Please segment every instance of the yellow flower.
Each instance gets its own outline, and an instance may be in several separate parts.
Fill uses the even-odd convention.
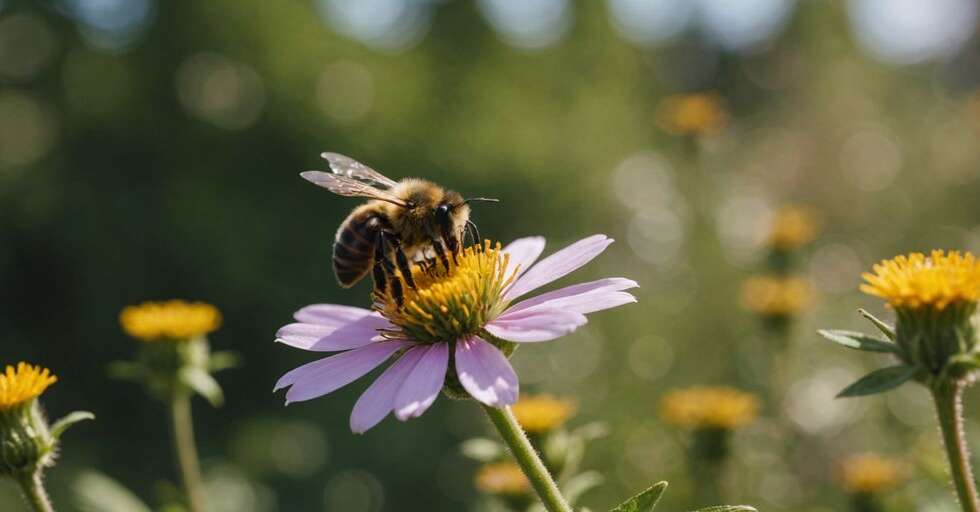
[[[659,123],[666,131],[676,134],[689,135],[708,135],[718,132],[726,126],[728,119],[721,97],[715,93],[694,93],[667,96],[660,105],[657,115]]]
[[[518,422],[528,433],[543,433],[557,428],[574,415],[576,408],[575,404],[570,400],[557,398],[546,394],[522,397],[512,408]]]
[[[141,304],[124,308],[119,317],[120,323],[124,331],[131,336],[146,342],[164,340],[185,341],[214,331],[220,327],[222,319],[220,312],[213,305],[199,302],[190,303],[180,300],[171,300],[164,302],[145,302]]]
[[[798,313],[805,309],[813,301],[813,294],[808,282],[804,279],[797,277],[763,276],[754,276],[743,282],[740,292],[740,303],[745,309],[758,314],[770,316],[786,316]]]
[[[49,369],[30,365],[25,362],[19,362],[16,367],[7,364],[4,372],[0,377],[0,411],[8,410],[30,401],[38,397],[51,385],[57,381],[57,377],[50,373]]]
[[[512,496],[525,494],[530,491],[530,483],[518,465],[512,462],[489,463],[480,467],[475,477],[475,485],[480,491],[491,494],[506,495]]]
[[[689,429],[719,429],[732,430],[750,423],[757,417],[759,402],[756,396],[733,388],[725,387],[692,387],[667,393],[661,399],[659,411],[661,416],[666,422]]]
[[[388,334],[395,338],[405,338],[425,342],[443,342],[479,334],[488,321],[500,315],[509,302],[503,299],[503,291],[514,279],[517,273],[508,270],[509,255],[501,251],[500,245],[485,241],[482,245],[474,245],[466,248],[454,258],[449,258],[449,269],[437,260],[428,272],[419,265],[413,265],[412,272],[415,289],[408,286],[401,274],[397,274],[403,298],[401,306],[390,287],[383,293],[376,294],[379,309],[399,330]]]
[[[874,273],[861,274],[866,283],[860,286],[861,291],[885,299],[893,308],[916,310],[924,308],[941,311],[950,305],[975,305],[980,295],[980,262],[969,252],[948,251],[934,250],[928,257],[921,253],[901,255],[889,260],[884,260],[873,266]]]
[[[879,492],[896,486],[907,478],[907,466],[896,459],[886,458],[873,453],[864,453],[848,457],[841,463],[840,478],[845,489],[852,493],[870,493]]]
[[[781,208],[775,212],[766,245],[778,250],[792,250],[803,246],[815,239],[819,231],[819,223],[815,214],[810,208],[788,205]]]

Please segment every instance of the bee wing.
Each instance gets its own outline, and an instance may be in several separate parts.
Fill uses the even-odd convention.
[[[381,200],[405,207],[406,203],[392,194],[346,176],[318,171],[306,171],[300,173],[301,177],[314,184],[324,188],[338,195],[350,197],[362,197]]]
[[[326,152],[321,154],[321,157],[327,160],[330,168],[333,173],[360,181],[369,185],[378,186],[389,188],[395,186],[397,182],[385,176],[371,168],[349,157],[336,153]]]

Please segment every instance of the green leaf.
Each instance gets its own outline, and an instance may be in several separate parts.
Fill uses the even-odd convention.
[[[211,354],[210,356],[208,365],[211,372],[216,372],[227,369],[235,368],[242,365],[242,358],[239,353],[232,351],[219,351]]]
[[[503,447],[498,443],[492,440],[485,438],[474,438],[463,442],[460,448],[464,456],[477,461],[486,463],[496,461],[503,457],[506,453]]]
[[[866,310],[862,309],[858,309],[859,313],[872,323],[876,328],[890,340],[894,342],[896,339],[896,334],[893,327],[876,317]]]
[[[587,471],[569,478],[561,487],[562,493],[570,504],[574,505],[584,493],[602,484],[604,480],[603,476],[596,471]]]
[[[190,366],[184,366],[179,372],[179,376],[180,382],[207,399],[212,406],[217,407],[223,404],[224,399],[222,389],[215,379],[208,372],[201,368]]]
[[[893,389],[913,378],[921,369],[917,366],[898,365],[876,370],[866,375],[840,392],[837,396],[839,398],[861,396],[879,393]]]
[[[669,484],[665,481],[661,481],[648,489],[632,497],[615,508],[610,512],[652,512]]]
[[[896,344],[858,332],[843,330],[817,330],[820,335],[829,340],[849,348],[866,351],[875,352],[899,353],[900,349]]]
[[[699,509],[694,512],[758,512],[756,508],[750,506],[742,505],[722,505],[720,506],[713,506],[705,508]]]
[[[75,507],[82,512],[151,512],[151,508],[142,501],[128,489],[112,478],[94,471],[83,471],[72,485]]]
[[[86,411],[75,411],[63,417],[55,422],[51,427],[51,435],[59,440],[61,436],[68,428],[81,421],[88,420],[94,420],[95,418],[93,413]]]

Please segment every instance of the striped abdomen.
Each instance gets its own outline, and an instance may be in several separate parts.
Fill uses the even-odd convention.
[[[336,277],[340,285],[344,287],[351,287],[373,269],[375,249],[379,242],[381,223],[379,212],[370,205],[364,205],[354,210],[341,225],[337,232],[333,249],[333,266]]]

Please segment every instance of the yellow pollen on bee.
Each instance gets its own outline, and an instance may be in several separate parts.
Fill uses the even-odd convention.
[[[467,247],[450,259],[448,269],[440,262],[429,266],[414,265],[411,271],[416,288],[409,287],[400,274],[395,277],[403,280],[401,305],[389,290],[376,294],[376,308],[399,329],[398,335],[425,342],[447,341],[470,335],[478,334],[482,327],[506,306],[503,293],[515,278],[515,272],[508,269],[509,255],[502,252],[500,244],[485,243]]]
[[[32,365],[21,361],[17,366],[7,365],[3,374],[0,374],[0,411],[13,408],[38,397],[51,385],[59,380],[48,369]]]

